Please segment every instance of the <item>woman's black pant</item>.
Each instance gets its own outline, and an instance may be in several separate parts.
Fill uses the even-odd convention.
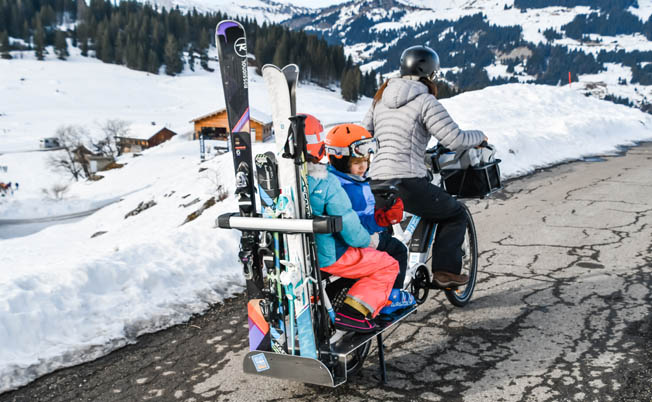
[[[432,251],[432,272],[445,271],[456,274],[460,274],[462,262],[462,251],[461,247],[463,243],[467,224],[467,217],[465,211],[460,202],[424,177],[425,178],[411,178],[403,179],[399,185],[399,195],[403,201],[405,210],[424,219],[438,223],[435,244]]]
[[[396,278],[393,287],[395,289],[402,289],[405,280],[407,268],[408,252],[407,247],[398,239],[393,237],[388,231],[380,232],[377,250],[386,252],[399,263],[399,273]]]

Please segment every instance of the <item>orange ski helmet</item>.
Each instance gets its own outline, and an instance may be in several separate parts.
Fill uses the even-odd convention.
[[[341,124],[331,129],[328,133],[325,140],[326,153],[330,156],[340,159],[345,156],[352,157],[363,157],[377,152],[378,145],[376,140],[364,127],[354,124]]]
[[[308,153],[318,160],[321,160],[325,153],[324,136],[324,129],[319,119],[312,115],[304,113],[299,113],[299,115],[306,116],[304,130],[306,138],[306,147]]]
[[[365,157],[378,152],[378,142],[364,127],[354,124],[341,124],[331,129],[326,137],[325,143],[326,153],[332,166],[340,172],[348,173],[348,163],[351,157]]]

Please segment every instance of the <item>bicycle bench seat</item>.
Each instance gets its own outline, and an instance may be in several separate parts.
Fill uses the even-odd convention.
[[[388,180],[371,180],[370,185],[371,189],[374,196],[377,207],[381,208],[385,208],[389,207],[393,205],[399,191],[398,186],[402,179],[390,179]]]
[[[373,193],[398,193],[398,186],[403,179],[397,178],[396,179],[382,180],[371,180],[370,185]]]

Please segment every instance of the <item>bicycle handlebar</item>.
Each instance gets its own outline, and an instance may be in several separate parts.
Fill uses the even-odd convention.
[[[443,153],[451,152],[451,149],[447,148],[442,145],[438,143],[438,144],[433,147],[426,149],[426,154]],[[483,141],[476,147],[480,148],[484,148],[489,146],[488,142],[487,141]]]

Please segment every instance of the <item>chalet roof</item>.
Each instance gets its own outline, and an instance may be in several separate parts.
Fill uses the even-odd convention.
[[[129,125],[128,131],[126,135],[122,136],[122,138],[127,138],[143,140],[148,140],[162,130],[166,128],[171,131],[169,128],[162,124],[148,124],[137,123]]]
[[[250,108],[250,119],[256,121],[261,124],[265,125],[266,124],[272,123],[272,117],[263,112],[259,110],[254,108]],[[214,116],[221,113],[225,112],[226,108],[222,108],[215,111],[196,118],[190,121],[192,123]]]

